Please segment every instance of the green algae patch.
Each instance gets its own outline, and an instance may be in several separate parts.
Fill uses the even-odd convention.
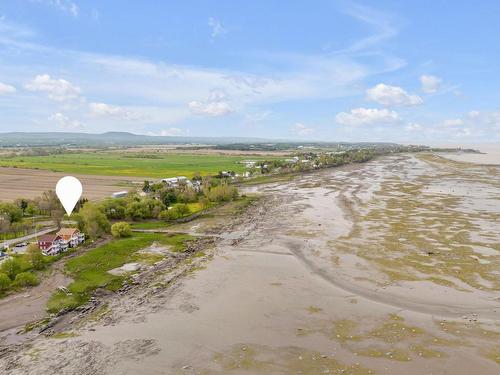
[[[64,339],[71,338],[79,336],[77,333],[69,331],[70,332],[62,332],[56,333],[50,336],[50,338],[57,339]]]
[[[500,364],[500,345],[498,345],[496,346],[491,348],[485,351],[484,356],[489,359],[497,363],[498,364]]]
[[[321,308],[316,306],[312,306],[312,305],[308,307],[307,310],[310,314],[314,314],[322,312],[324,310]]]
[[[496,273],[500,265],[500,254],[494,254],[500,246],[500,234],[490,231],[500,220],[500,213],[486,209],[472,209],[474,202],[469,200],[467,189],[488,189],[500,187],[499,179],[489,178],[484,167],[469,167],[432,155],[423,155],[420,159],[431,164],[428,173],[409,177],[390,176],[384,179],[369,201],[363,204],[357,203],[355,197],[350,199],[344,197],[342,205],[353,219],[353,227],[349,234],[328,243],[335,253],[353,254],[374,264],[380,275],[379,283],[385,284],[426,281],[447,288],[453,288],[462,292],[470,292],[476,289],[493,292],[500,289],[500,280]],[[342,265],[338,256],[331,261],[338,266]],[[475,249],[491,249],[489,255]]]
[[[240,344],[234,346],[227,351],[214,354],[213,359],[213,363],[220,368],[220,371],[224,373],[242,373],[246,372],[257,373],[267,373],[288,375],[291,374],[314,375],[321,374],[343,374],[362,375],[375,374],[374,370],[362,366],[358,363],[350,364],[342,363],[329,355],[318,352],[296,347],[287,347],[273,348],[265,346],[246,344]]]
[[[405,324],[403,319],[396,315],[391,315],[389,321],[385,322],[381,325],[375,328],[368,332],[368,336],[387,343],[397,343],[402,341],[411,340],[423,335],[425,332],[421,328],[409,326]]]

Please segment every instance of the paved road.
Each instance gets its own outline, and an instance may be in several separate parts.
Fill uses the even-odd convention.
[[[17,243],[27,241],[36,237],[44,235],[52,232],[58,229],[56,228],[58,227],[52,227],[47,229],[46,229],[32,234],[10,240],[5,241],[1,243],[0,244],[0,249],[3,249]]]

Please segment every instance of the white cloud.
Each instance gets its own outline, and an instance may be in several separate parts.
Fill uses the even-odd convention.
[[[218,117],[226,115],[234,111],[226,100],[226,96],[223,92],[219,91],[212,91],[208,100],[204,102],[198,101],[192,101],[188,103],[189,108],[193,114],[200,115],[210,116],[214,117]]]
[[[208,24],[211,29],[211,36],[212,40],[213,40],[219,36],[227,33],[227,30],[224,28],[219,20],[211,16],[208,20]]]
[[[413,123],[411,122],[407,124],[406,129],[410,131],[419,131],[423,129],[423,128],[420,124],[416,123]]]
[[[478,111],[474,110],[470,111],[469,112],[467,115],[470,119],[474,119],[479,117],[482,114]]]
[[[62,79],[52,79],[47,73],[42,75],[38,75],[29,83],[25,85],[25,88],[30,91],[39,92],[43,92],[47,93],[48,97],[53,100],[62,102],[72,100],[79,98],[81,91],[79,87],[73,85],[66,80]]]
[[[441,87],[442,83],[442,79],[436,76],[430,75],[421,75],[420,80],[422,88],[422,91],[426,93],[436,93]]]
[[[350,3],[348,7],[345,9],[345,13],[358,20],[370,26],[374,30],[373,34],[362,39],[356,42],[349,47],[349,50],[354,51],[364,50],[374,46],[382,42],[387,39],[394,37],[398,34],[398,28],[394,25],[395,21],[390,15],[360,4]]]
[[[79,13],[79,8],[77,4],[75,2],[67,0],[31,0],[31,1],[43,4],[46,4],[53,7],[58,9],[61,11],[69,13],[74,17],[78,17]]]
[[[182,134],[182,129],[174,127],[170,127],[172,128],[165,129],[160,131],[160,135],[163,136],[178,136]]]
[[[463,120],[459,118],[454,118],[456,119],[448,119],[443,121],[442,125],[446,127],[451,127],[464,125],[464,121]]]
[[[59,112],[57,112],[50,116],[48,119],[57,123],[59,127],[60,127],[64,129],[79,129],[83,128],[83,124],[76,120],[71,120],[65,115]]]
[[[124,108],[103,103],[89,103],[90,114],[96,117],[106,117],[117,118],[125,120],[136,120],[142,118],[136,113],[128,110]]]
[[[343,125],[369,125],[376,124],[393,123],[399,121],[400,119],[399,115],[395,111],[391,111],[387,109],[376,109],[356,108],[347,113],[348,112],[341,112],[336,115],[336,122]]]
[[[6,84],[0,82],[0,95],[9,94],[16,92],[16,88],[13,86]]]
[[[374,101],[380,104],[388,107],[393,106],[411,106],[418,105],[423,103],[422,99],[417,95],[412,95],[408,94],[405,90],[400,87],[388,85],[381,83],[367,90],[366,89],[366,94],[367,100]]]
[[[292,127],[292,131],[296,134],[300,136],[306,136],[314,132],[314,129],[305,125],[306,124],[301,123],[297,123]]]

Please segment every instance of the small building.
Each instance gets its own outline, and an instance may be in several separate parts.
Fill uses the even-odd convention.
[[[181,185],[193,186],[192,182],[186,177],[184,176],[176,176],[178,177],[167,178],[161,179],[161,182],[170,187],[175,188],[179,187]]]
[[[128,191],[121,191],[113,193],[112,192],[112,197],[115,198],[123,198],[127,196],[128,195]]]
[[[85,237],[84,233],[82,233],[76,228],[61,228],[60,232],[55,233],[60,236],[65,243],[71,248],[71,247],[75,247],[79,245],[85,241]]]
[[[256,161],[252,160],[244,160],[239,163],[245,164],[246,169],[247,168],[251,168],[255,167],[256,163]]]
[[[63,251],[65,247],[67,250],[67,244],[63,244],[63,240],[61,236],[57,234],[48,234],[39,238],[38,243],[39,248],[44,254],[49,255],[55,255]]]

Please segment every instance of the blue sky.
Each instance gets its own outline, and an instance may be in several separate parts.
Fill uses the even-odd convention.
[[[244,136],[341,141],[456,142],[500,142],[500,92],[499,88],[500,24],[497,19],[500,9],[499,1],[356,1],[155,1],[1,0],[0,5],[0,131],[75,131],[84,132],[127,131],[151,135]]]

